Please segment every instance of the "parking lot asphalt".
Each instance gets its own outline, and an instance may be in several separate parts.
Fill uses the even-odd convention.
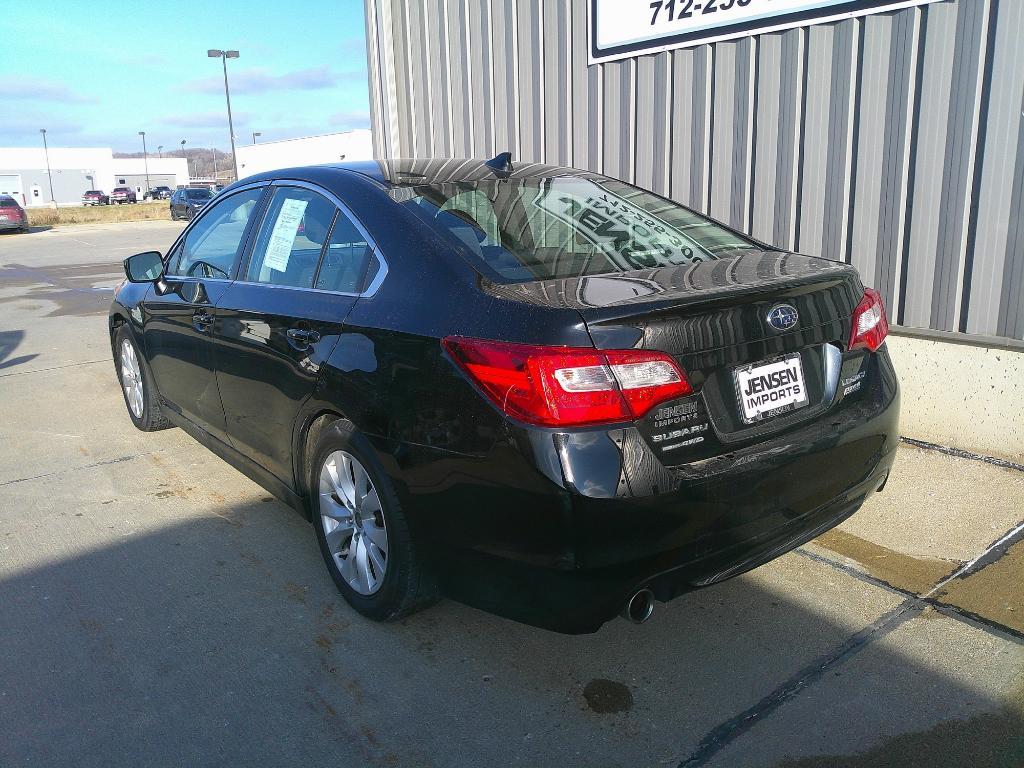
[[[751,573],[659,606],[644,626],[616,620],[594,635],[571,638],[509,622],[449,601],[395,624],[373,624],[351,611],[336,591],[320,558],[308,523],[178,430],[139,434],[129,421],[114,373],[104,319],[123,258],[139,250],[166,249],[182,224],[147,222],[62,228],[0,237],[0,765],[101,766],[218,765],[549,766],[1016,766],[1024,762],[1024,472],[904,445],[887,488],[840,528]]]

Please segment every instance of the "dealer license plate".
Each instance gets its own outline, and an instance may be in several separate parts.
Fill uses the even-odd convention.
[[[742,418],[748,424],[799,408],[809,403],[800,354],[794,354],[767,362],[745,366],[734,370],[734,379]]]

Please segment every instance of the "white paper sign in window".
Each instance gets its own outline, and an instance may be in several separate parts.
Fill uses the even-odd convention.
[[[263,262],[263,269],[271,269],[282,272],[287,270],[290,257],[298,231],[299,226],[308,204],[307,200],[285,199],[279,212],[267,246]]]

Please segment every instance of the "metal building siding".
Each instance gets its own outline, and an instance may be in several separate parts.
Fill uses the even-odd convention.
[[[372,119],[377,154],[395,156],[483,156],[507,149],[523,160],[588,168],[647,187],[778,245],[854,264],[885,296],[892,318],[907,326],[1024,338],[1024,226],[1020,221],[1024,187],[1024,60],[1018,49],[1024,30],[1024,3],[1019,0],[950,0],[893,12],[587,66],[587,0],[366,0]]]

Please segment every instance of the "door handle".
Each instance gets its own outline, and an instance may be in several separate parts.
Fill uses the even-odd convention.
[[[317,331],[300,328],[292,328],[287,330],[286,334],[289,340],[297,344],[309,344],[319,342],[321,337]]]

